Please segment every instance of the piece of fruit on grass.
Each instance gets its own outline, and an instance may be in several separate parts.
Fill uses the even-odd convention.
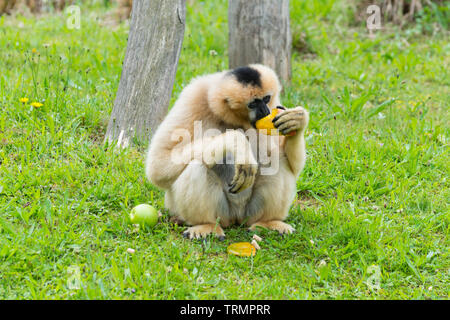
[[[152,227],[156,225],[158,221],[158,213],[156,209],[150,205],[146,204],[140,204],[132,209],[130,213],[130,222],[134,224],[138,224],[147,226]]]
[[[238,243],[234,243],[228,246],[227,249],[228,254],[231,254],[239,256],[253,256],[256,254],[256,250],[254,246],[251,243],[247,242],[240,242]]]

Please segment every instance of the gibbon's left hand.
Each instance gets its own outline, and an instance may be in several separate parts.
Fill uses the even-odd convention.
[[[281,133],[281,134],[286,135],[293,131],[303,131],[307,127],[309,119],[309,115],[307,111],[302,107],[297,107],[292,109],[288,109],[278,114],[272,121],[274,125]]]

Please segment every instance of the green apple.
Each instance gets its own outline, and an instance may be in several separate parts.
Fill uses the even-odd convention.
[[[132,224],[139,224],[139,225],[152,227],[156,225],[158,221],[158,213],[156,209],[150,205],[146,204],[140,204],[132,209],[130,213],[130,220]]]

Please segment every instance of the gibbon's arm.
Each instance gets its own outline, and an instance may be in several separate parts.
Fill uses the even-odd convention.
[[[309,113],[305,110],[306,115],[303,120],[300,120],[299,126],[304,125],[304,128],[298,131],[296,135],[292,136],[284,136],[284,152],[288,160],[291,170],[295,177],[297,177],[303,169],[305,164],[306,156],[305,147],[304,132],[308,123],[309,119]],[[274,104],[277,106],[282,106],[279,94],[274,96]],[[288,113],[293,111],[292,109],[288,109],[289,111]]]
[[[155,135],[154,137],[147,155],[146,164],[146,177],[155,185],[164,189],[169,189],[172,184],[178,177],[188,164],[181,161],[177,162],[171,161],[171,157],[177,157],[177,150],[173,151],[176,147],[170,142],[164,143],[161,139],[157,140]]]
[[[288,160],[292,173],[297,177],[304,168],[306,158],[304,133],[305,133],[309,120],[309,112],[301,107],[296,107],[296,108],[288,110],[282,113],[278,120],[275,117],[275,126],[279,129],[289,130],[294,129],[298,132],[293,136],[285,136],[284,151]]]
[[[292,136],[285,137],[285,143],[284,150],[290,166],[292,173],[297,177],[303,169],[305,164],[306,157],[305,146],[304,131],[299,131],[296,135]]]
[[[146,161],[146,173],[149,180],[155,185],[164,189],[169,189],[185,168],[191,161],[196,160],[210,168],[224,159],[227,153],[231,153],[236,164],[249,164],[256,165],[257,163],[251,151],[251,147],[244,134],[236,130],[231,130],[221,134],[210,137],[206,137],[195,140],[181,143],[174,141],[174,137],[168,137],[165,133],[164,135],[156,133],[151,144]]]

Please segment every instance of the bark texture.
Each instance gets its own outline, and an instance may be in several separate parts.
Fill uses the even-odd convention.
[[[289,10],[289,0],[229,0],[229,67],[234,68],[247,65],[251,63],[261,63],[273,68],[284,82],[290,81],[291,77],[291,53],[292,43],[290,27]]]
[[[185,0],[166,0],[162,1],[134,0],[127,49],[118,90],[105,139],[111,143],[115,143],[119,146],[126,147],[137,141],[141,142],[150,138],[167,113],[184,35],[186,8]]]

